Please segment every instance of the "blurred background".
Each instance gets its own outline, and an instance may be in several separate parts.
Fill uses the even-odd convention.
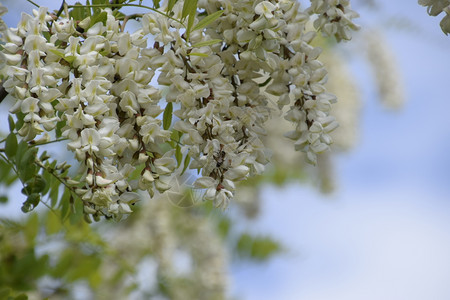
[[[301,156],[284,152],[289,143],[274,139],[268,141],[274,151],[274,165],[266,176],[243,186],[236,202],[226,212],[207,211],[207,220],[219,219],[219,231],[226,227],[224,248],[209,249],[216,254],[225,249],[232,254],[222,254],[227,259],[217,262],[220,268],[227,271],[227,294],[229,298],[248,300],[274,299],[293,300],[360,300],[397,300],[450,299],[450,175],[450,106],[448,74],[450,69],[449,38],[442,33],[439,24],[441,18],[429,17],[425,8],[410,0],[354,0],[351,5],[361,15],[357,22],[363,27],[350,42],[337,45],[327,39],[316,42],[325,49],[323,61],[329,65],[330,75],[329,89],[337,94],[339,101],[336,112],[342,126],[335,133],[335,151],[320,158],[318,167],[306,167]],[[33,7],[25,1],[0,0],[11,11],[3,18],[7,24],[14,27],[20,18],[20,11],[30,11]],[[177,273],[189,273],[190,258],[176,246],[170,263]],[[137,285],[149,282],[157,267],[150,259],[144,259],[134,279]],[[20,202],[10,201],[0,207],[0,214],[4,216],[13,212],[20,218]],[[84,284],[78,284],[71,297],[81,299],[90,293]],[[58,8],[60,1],[35,1],[39,4]],[[150,211],[162,210],[179,217],[178,213],[154,205]],[[257,247],[257,239],[262,247],[262,252],[247,247]],[[167,252],[154,246],[150,253]],[[41,285],[54,286],[54,282],[46,279]],[[211,233],[205,244],[215,239]],[[104,236],[113,235],[100,228]],[[275,127],[273,136],[279,136],[283,130],[277,133]],[[214,295],[204,299],[221,299]],[[173,300],[184,298],[172,295]],[[235,234],[229,234],[231,225]]]

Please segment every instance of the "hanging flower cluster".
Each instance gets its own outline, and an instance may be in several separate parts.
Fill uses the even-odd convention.
[[[349,0],[325,0],[315,1],[311,0],[311,7],[306,10],[311,14],[317,14],[318,18],[313,23],[315,28],[321,31],[326,36],[334,36],[338,41],[343,40],[351,40],[351,31],[358,30],[359,26],[354,23],[352,19],[356,18],[360,15],[351,9]]]
[[[306,153],[307,160],[315,165],[318,153],[326,151],[332,142],[329,133],[338,126],[329,112],[335,97],[325,92],[326,69],[318,59],[322,49],[310,45],[316,33],[305,29],[313,14],[319,14],[313,25],[325,34],[346,40],[350,39],[350,29],[357,29],[351,19],[357,16],[349,7],[349,1],[313,1],[310,8],[303,10],[298,2],[291,0],[263,1],[199,0],[194,23],[186,26],[178,20],[185,20],[182,1],[173,6],[172,19],[153,12],[140,17],[142,28],[133,33],[125,32],[122,24],[115,18],[111,9],[103,9],[99,15],[81,20],[58,18],[42,7],[31,15],[23,14],[18,27],[4,30],[4,48],[0,53],[5,90],[17,100],[10,112],[23,116],[23,125],[17,132],[26,141],[46,141],[50,139],[49,133],[62,123],[62,136],[69,138],[68,148],[80,163],[83,186],[77,186],[77,193],[82,200],[86,214],[119,216],[131,212],[129,204],[137,200],[136,190],[164,192],[171,187],[166,183],[177,167],[174,151],[164,147],[174,133],[181,137],[177,142],[190,168],[202,170],[194,184],[195,188],[204,189],[204,199],[214,201],[216,206],[225,207],[233,196],[237,182],[261,173],[271,157],[260,139],[265,133],[264,125],[273,109],[268,100],[269,95],[276,95],[278,109],[288,108],[284,117],[296,126],[285,135],[295,142],[295,148]],[[165,102],[177,109],[173,113],[177,120],[171,130],[162,124],[160,116],[164,110],[159,105],[163,90]],[[130,174],[138,167],[140,171],[140,180],[129,181]],[[153,76],[162,88],[154,87]]]

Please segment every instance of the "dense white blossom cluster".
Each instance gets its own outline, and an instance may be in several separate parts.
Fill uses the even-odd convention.
[[[350,30],[358,28],[351,20],[358,15],[350,9],[349,1],[312,1],[311,8],[301,9],[298,2],[291,0],[263,1],[199,0],[195,24],[200,24],[206,17],[221,11],[221,15],[213,22],[188,33],[181,22],[183,2],[175,4],[171,20],[152,11],[141,17],[142,28],[133,33],[127,33],[109,8],[102,11],[106,18],[94,23],[95,17],[80,21],[57,18],[42,7],[31,15],[23,14],[18,27],[4,30],[4,48],[0,53],[5,90],[17,100],[10,112],[22,115],[24,123],[18,132],[26,141],[47,141],[58,124],[64,123],[61,134],[70,140],[68,146],[82,166],[82,186],[76,189],[84,204],[86,214],[119,216],[131,212],[129,204],[137,199],[136,189],[147,190],[152,196],[155,190],[163,192],[171,187],[167,183],[177,166],[173,151],[160,146],[171,140],[171,131],[163,129],[159,116],[164,111],[159,105],[162,90],[150,84],[156,73],[158,83],[166,89],[165,102],[174,103],[176,120],[173,129],[183,134],[179,142],[183,154],[191,157],[189,168],[202,170],[193,186],[204,190],[204,200],[213,200],[216,206],[226,206],[234,194],[236,182],[261,173],[269,160],[269,152],[260,139],[265,133],[264,125],[270,116],[269,95],[276,97],[276,105],[279,109],[288,108],[284,117],[296,127],[285,135],[295,142],[295,148],[306,153],[307,160],[315,165],[318,153],[326,151],[332,142],[329,133],[337,127],[337,122],[329,113],[335,97],[325,92],[326,69],[318,59],[321,49],[310,44],[317,33],[306,29],[312,15],[318,15],[313,25],[326,35],[346,40],[350,39]],[[130,174],[137,168],[142,168],[139,180],[129,181]]]
[[[418,1],[420,5],[427,6],[428,14],[432,16],[437,16],[443,12],[445,12],[445,15],[441,21],[440,24],[442,31],[446,34],[450,33],[450,0],[420,0]]]

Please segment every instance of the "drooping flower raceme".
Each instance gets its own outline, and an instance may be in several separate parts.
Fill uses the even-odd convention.
[[[216,206],[226,206],[233,196],[237,182],[261,173],[269,161],[270,153],[261,140],[272,110],[287,108],[285,116],[295,127],[285,135],[295,141],[295,148],[306,153],[307,160],[314,164],[318,154],[328,149],[332,141],[329,134],[338,125],[329,112],[336,98],[325,91],[326,69],[318,59],[321,49],[311,45],[316,33],[306,30],[311,15],[319,14],[314,26],[327,35],[350,40],[350,29],[358,28],[351,20],[357,15],[349,9],[349,1],[312,1],[312,6],[304,11],[295,0],[272,1],[200,0],[193,31],[187,32],[181,22],[183,5],[182,0],[173,7],[172,20],[151,11],[141,17],[142,28],[133,33],[126,32],[109,8],[104,10],[105,18],[94,24],[91,17],[76,23],[73,19],[57,18],[47,13],[46,7],[35,10],[32,15],[24,14],[17,28],[6,29],[4,37],[6,44],[0,53],[5,78],[4,87],[17,101],[10,111],[23,117],[23,125],[18,132],[27,142],[57,128],[69,140],[68,148],[81,164],[83,186],[78,187],[77,192],[84,204],[86,214],[118,216],[132,212],[128,205],[137,199],[136,189],[147,190],[152,196],[155,190],[163,192],[171,187],[166,183],[177,167],[174,151],[161,146],[173,144],[172,134],[181,137],[177,142],[177,151],[183,153],[190,168],[201,170],[201,175],[194,183],[195,188],[204,189],[204,199],[214,201]],[[177,119],[171,131],[158,118],[164,110],[160,106],[161,90],[150,83],[155,74],[157,82],[165,89],[165,101],[177,109],[173,113]],[[140,180],[130,181],[129,176],[138,167]],[[212,22],[206,23],[205,18],[220,11],[221,15]],[[269,102],[269,94],[276,97],[276,106]]]

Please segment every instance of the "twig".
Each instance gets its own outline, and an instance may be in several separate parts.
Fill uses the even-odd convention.
[[[27,0],[28,2],[37,7],[40,8],[40,6],[34,2],[30,0]]]

